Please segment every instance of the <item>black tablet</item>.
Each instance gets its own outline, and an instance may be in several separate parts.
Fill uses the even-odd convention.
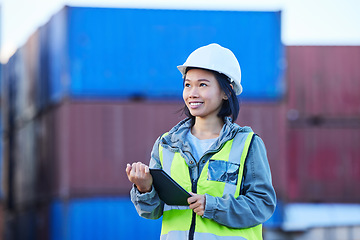
[[[150,172],[153,178],[153,185],[159,196],[162,201],[169,205],[189,205],[186,199],[192,196],[164,171],[161,169],[150,169]]]

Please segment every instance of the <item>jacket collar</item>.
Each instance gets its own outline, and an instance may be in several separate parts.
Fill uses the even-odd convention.
[[[190,151],[190,144],[188,144],[186,140],[186,136],[191,127],[191,118],[186,118],[173,127],[168,133],[169,134],[162,138],[160,144],[164,147],[176,151],[181,148],[184,151]],[[250,132],[253,130],[249,127],[245,126],[246,127],[241,127],[235,123],[232,123],[232,119],[230,117],[226,117],[224,122],[225,122],[221,131],[218,139],[215,145],[215,149],[220,148],[221,145],[227,141],[231,140],[235,137],[237,133],[242,132]]]

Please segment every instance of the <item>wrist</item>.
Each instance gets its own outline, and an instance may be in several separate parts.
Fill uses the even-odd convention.
[[[134,185],[141,194],[142,194],[146,193],[151,192],[152,188],[152,186],[149,187],[151,188],[141,188],[136,185]]]

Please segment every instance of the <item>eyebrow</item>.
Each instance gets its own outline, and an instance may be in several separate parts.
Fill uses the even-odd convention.
[[[201,81],[211,82],[207,79],[199,79],[194,81],[202,82]],[[190,81],[192,80],[186,79],[183,81]]]

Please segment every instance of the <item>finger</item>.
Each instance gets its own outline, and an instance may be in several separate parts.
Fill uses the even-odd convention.
[[[128,163],[126,168],[126,172],[128,176],[130,175],[131,167],[132,166]]]
[[[150,172],[149,167],[145,165],[145,172],[146,174]]]
[[[137,168],[137,163],[133,163],[132,166],[131,172],[132,171],[134,174],[136,172]]]
[[[138,165],[139,169],[138,167],[140,177],[144,177],[145,173],[145,169],[146,165],[140,162],[139,163]]]
[[[139,166],[139,170],[141,174],[144,174],[145,173],[145,169],[146,165],[141,163]]]
[[[190,205],[196,202],[196,201],[195,197],[189,197],[187,200],[187,201]]]
[[[196,200],[190,200],[189,204],[189,208],[194,209],[199,206],[199,202],[195,199]]]
[[[204,211],[200,211],[196,212],[197,215],[202,216],[204,215]]]
[[[135,176],[140,177],[141,177],[141,167],[142,163],[141,162],[137,162],[136,164],[135,162]]]
[[[200,207],[201,205],[202,204],[198,201],[195,202],[190,205],[192,205],[192,209],[196,209]]]

